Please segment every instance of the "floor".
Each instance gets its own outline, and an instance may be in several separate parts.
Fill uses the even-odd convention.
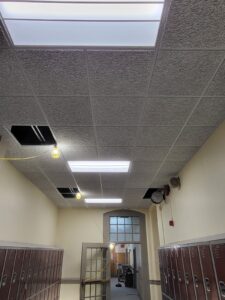
[[[117,282],[118,282],[117,278],[112,278],[111,281],[111,300],[129,300],[127,299],[134,300],[140,300],[140,298],[138,297],[136,289],[130,288],[126,288],[122,282],[122,287],[116,287]]]

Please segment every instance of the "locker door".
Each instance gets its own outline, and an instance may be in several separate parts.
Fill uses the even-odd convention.
[[[194,284],[193,279],[192,273],[191,264],[190,258],[189,251],[188,247],[184,247],[183,249],[182,247],[182,254],[184,267],[184,271],[185,281],[187,289],[188,299],[196,299]]]
[[[29,264],[27,280],[27,291],[26,295],[27,297],[31,297],[32,296],[33,288],[34,272],[36,260],[36,250],[31,250],[31,252]]]
[[[209,245],[200,245],[199,248],[200,257],[202,264],[203,275],[203,279],[205,287],[208,300],[217,300],[219,299],[217,287],[215,274],[214,272],[211,254]]]
[[[225,243],[221,244],[218,244],[212,245],[212,249],[215,266],[218,282],[221,299],[225,299]]]
[[[4,249],[0,249],[0,290],[1,292],[2,284],[2,279],[3,281],[2,275],[5,261],[6,255],[6,250]]]
[[[24,254],[24,258],[22,268],[20,274],[20,280],[18,292],[17,298],[18,300],[22,300],[26,299],[27,287],[27,283],[26,285],[28,274],[29,266],[31,251],[27,249],[26,249]]]
[[[12,275],[15,261],[16,254],[16,250],[14,249],[8,249],[6,253],[5,263],[2,274],[2,282],[0,292],[0,299],[8,299],[10,288]]]
[[[181,248],[177,248],[176,254],[177,258],[177,269],[178,279],[180,290],[181,299],[184,300],[188,299],[187,298],[187,289],[186,287],[184,274],[183,261],[182,257]]]
[[[189,248],[191,261],[192,268],[196,294],[197,298],[197,300],[206,300],[206,296],[204,286],[202,273],[198,248],[197,246],[194,246]]]
[[[40,281],[40,277],[41,263],[41,258],[42,252],[41,250],[37,250],[37,266],[36,271],[37,275],[36,280],[36,290],[35,292],[36,294],[40,292],[41,285]]]
[[[164,269],[163,251],[163,249],[159,249],[158,251],[159,257],[159,261],[160,273],[161,283],[161,287],[162,293],[166,293],[165,284]]]
[[[171,248],[170,251],[171,267],[173,283],[175,298],[176,300],[180,300],[180,293],[178,280],[177,269],[176,254],[176,250],[175,248]]]
[[[169,289],[168,287],[169,296],[174,299],[174,290],[173,285],[172,272],[171,268],[170,255],[170,249],[168,248],[169,249],[165,249],[165,253],[166,261],[167,269],[168,281]]]
[[[17,250],[16,251],[16,255],[14,267],[11,280],[11,285],[8,299],[11,300],[15,300],[17,296],[19,286],[20,278],[20,274],[23,263],[24,256],[25,250],[23,249],[19,249]]]

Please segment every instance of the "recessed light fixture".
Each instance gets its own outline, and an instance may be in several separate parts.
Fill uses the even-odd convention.
[[[107,172],[116,173],[125,173],[129,171],[130,163],[130,161],[68,161],[69,166],[72,172],[79,173],[88,173],[86,172],[93,173],[109,173]]]
[[[0,12],[14,45],[23,46],[142,46],[147,47],[155,46],[164,4],[164,0],[145,0],[141,1],[133,0],[81,0],[77,1],[69,0],[31,0],[27,1],[13,0],[9,0],[0,2]]]
[[[122,199],[120,198],[86,198],[85,201],[85,203],[90,204],[118,204],[122,203]]]

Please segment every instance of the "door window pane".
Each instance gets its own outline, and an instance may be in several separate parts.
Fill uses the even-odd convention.
[[[110,225],[110,233],[117,233],[117,225]]]
[[[124,233],[125,231],[124,225],[118,225],[118,232],[120,233]]]
[[[115,242],[117,242],[117,234],[110,234],[110,241]]]
[[[118,217],[118,224],[124,224],[125,222],[125,218],[123,217]]]
[[[110,224],[117,224],[117,217],[110,217]]]
[[[139,217],[133,217],[133,222],[131,223],[135,224],[139,224],[140,222]]]
[[[132,226],[130,225],[125,225],[125,233],[132,233]]]
[[[133,234],[133,241],[138,242],[140,242],[140,234]]]
[[[118,234],[118,241],[122,242],[125,241],[125,234],[124,233],[122,234]]]
[[[132,217],[126,217],[125,220],[125,224],[132,224]]]
[[[140,226],[138,225],[133,225],[133,233],[140,233]]]

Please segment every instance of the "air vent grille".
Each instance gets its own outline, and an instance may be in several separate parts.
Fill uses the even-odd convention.
[[[78,188],[73,188],[59,187],[61,188],[57,188],[57,189],[64,198],[74,198],[77,193],[79,192]]]

